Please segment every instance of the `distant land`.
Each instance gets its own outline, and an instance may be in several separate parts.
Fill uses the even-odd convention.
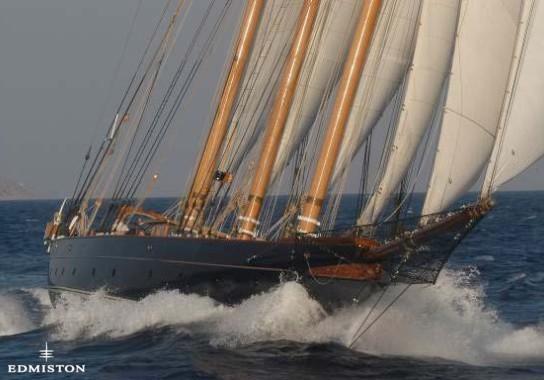
[[[15,181],[4,177],[0,177],[0,200],[14,200],[36,198],[32,191],[27,188],[24,184]]]

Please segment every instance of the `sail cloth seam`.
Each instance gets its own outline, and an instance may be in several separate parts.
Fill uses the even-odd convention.
[[[486,134],[493,139],[495,138],[495,135],[491,132],[486,129],[486,127],[474,119],[471,118],[467,115],[461,112],[459,112],[453,109],[446,106],[445,108],[444,106],[444,112],[447,113],[451,113],[456,115],[468,121],[469,121],[475,125],[480,129]]]

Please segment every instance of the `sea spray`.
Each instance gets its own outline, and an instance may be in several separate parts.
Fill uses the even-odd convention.
[[[4,294],[0,294],[0,336],[13,335],[28,331],[34,328],[34,325],[30,319],[23,304],[22,300],[13,295]]]
[[[205,336],[212,345],[232,348],[257,342],[287,340],[309,343],[322,343],[331,342],[349,345],[359,325],[373,303],[372,299],[361,305],[344,308],[328,316],[318,303],[312,299],[301,285],[294,282],[286,282],[268,292],[256,295],[234,307],[223,306],[206,297],[180,294],[176,291],[161,291],[151,295],[138,302],[105,299],[100,292],[84,299],[80,297],[65,297],[55,309],[49,306],[43,325],[53,325],[52,338],[64,340],[92,339],[98,336],[121,337],[141,331],[166,326],[174,326],[184,333],[189,332]],[[449,270],[444,272],[435,286],[413,286],[354,346],[355,350],[380,355],[393,355],[415,357],[436,357],[476,364],[496,364],[505,361],[544,360],[544,332],[537,326],[518,328],[500,319],[494,309],[485,305],[485,293],[475,277],[478,272],[457,272]],[[373,314],[375,316],[399,292],[399,287],[391,287]],[[35,295],[40,302],[47,302],[42,293],[35,291]]]
[[[87,339],[106,335],[112,337],[121,337],[143,330],[172,325],[181,325],[193,322],[205,320],[222,311],[225,307],[216,303],[212,299],[195,295],[189,295],[181,294],[177,291],[161,291],[151,295],[138,302],[127,300],[113,300],[104,297],[104,292],[97,292],[86,298],[66,295],[62,298],[55,308],[51,308],[44,321],[44,322],[55,326],[52,338],[64,340]]]

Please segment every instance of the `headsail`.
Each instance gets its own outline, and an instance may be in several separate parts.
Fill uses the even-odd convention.
[[[394,138],[389,151],[389,157],[380,181],[357,223],[366,224],[374,223],[382,212],[389,199],[400,183],[407,172],[427,129],[432,122],[436,104],[439,99],[442,87],[451,64],[451,53],[455,38],[460,4],[460,0],[423,0],[415,49],[410,69],[407,75],[404,97],[400,109]]]
[[[441,131],[429,186],[422,212],[425,215],[442,211],[462,195],[468,191],[477,180],[490,156],[498,126],[509,76],[516,37],[521,14],[522,0],[515,0],[499,2],[492,0],[481,0],[477,1],[463,1],[462,5],[446,103],[442,116]]]
[[[522,26],[524,30],[520,32],[518,38],[519,52],[516,56],[516,72],[512,82],[514,86],[510,94],[508,107],[504,115],[504,125],[498,135],[487,171],[482,190],[482,196],[487,197],[501,185],[517,176],[544,155],[544,104],[541,97],[544,92],[544,76],[542,72],[544,65],[544,42],[541,38],[544,34],[544,8],[539,1],[529,0],[524,3],[524,13]]]

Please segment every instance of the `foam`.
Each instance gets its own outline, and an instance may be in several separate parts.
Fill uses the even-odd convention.
[[[17,297],[5,294],[0,294],[0,336],[14,335],[29,331],[34,329],[34,325],[30,319],[22,302]]]
[[[101,291],[85,299],[78,297],[67,297],[55,310],[48,305],[42,325],[52,325],[51,334],[53,339],[70,340],[92,339],[99,336],[120,337],[163,326],[172,326],[184,332],[202,334],[212,345],[235,347],[263,341],[286,340],[301,342],[334,342],[348,346],[373,300],[359,306],[342,309],[332,315],[327,315],[318,303],[312,299],[301,285],[287,281],[269,292],[256,295],[234,307],[223,306],[206,297],[181,294],[175,291],[161,291],[138,302],[105,300]],[[481,287],[473,285],[477,272],[462,272],[444,271],[436,286],[414,286],[353,346],[356,350],[381,355],[396,355],[416,357],[437,357],[475,364],[500,364],[506,360],[515,361],[544,360],[544,332],[541,326],[517,327],[501,320],[493,309],[484,304],[485,295]],[[385,305],[400,291],[401,287],[393,287],[387,292],[381,305]],[[44,305],[48,302],[43,290],[31,293]],[[24,311],[14,311],[12,316]],[[374,315],[381,311],[379,306]]]

